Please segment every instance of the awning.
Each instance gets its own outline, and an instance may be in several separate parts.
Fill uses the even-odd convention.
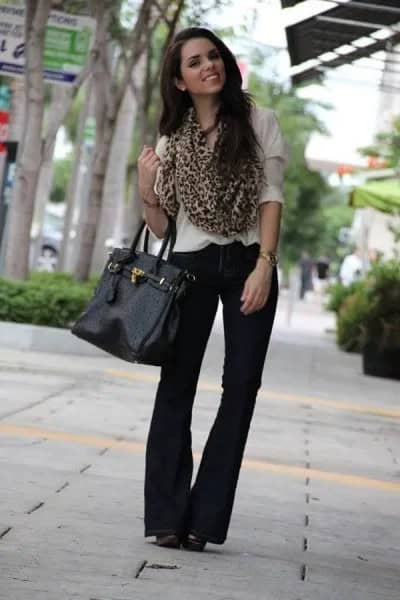
[[[352,63],[358,59],[373,56],[377,51],[388,49],[388,43],[394,45],[400,42],[400,0],[351,0],[345,3],[341,0],[337,0],[337,6],[290,26],[286,28],[288,47],[292,67],[296,67],[292,76],[293,83],[297,84],[307,80],[320,79],[326,70],[346,64]],[[390,59],[393,70],[400,73],[400,57],[395,53]],[[300,0],[281,0],[282,7],[286,8],[300,4]]]
[[[380,211],[388,213],[400,212],[400,179],[390,179],[381,181],[371,181],[355,188],[352,192],[350,198],[350,205],[356,208],[372,207]]]

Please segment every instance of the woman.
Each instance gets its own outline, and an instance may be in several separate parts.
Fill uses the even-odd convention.
[[[175,359],[162,368],[147,445],[145,491],[145,536],[155,536],[160,546],[202,551],[207,542],[222,544],[226,539],[241,462],[261,378],[275,312],[278,289],[276,269],[282,198],[284,147],[278,124],[272,111],[255,107],[247,93],[242,90],[242,78],[233,55],[223,42],[207,29],[190,27],[177,34],[166,53],[161,76],[163,108],[160,123],[161,137],[156,149],[145,146],[138,160],[139,188],[148,225],[159,239],[165,234],[169,215],[176,219],[177,235],[173,258],[177,265],[187,269],[197,277],[184,299]],[[191,489],[193,465],[190,431],[192,408],[202,360],[220,299],[223,305],[225,348],[222,400],[205,448],[195,483]]]

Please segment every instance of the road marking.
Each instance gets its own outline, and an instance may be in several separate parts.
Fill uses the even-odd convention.
[[[360,405],[351,403],[319,398],[312,396],[306,396],[282,393],[267,389],[261,388],[258,395],[272,400],[300,403],[307,403],[317,407],[326,408],[332,408],[338,410],[391,418],[400,419],[400,410],[369,406]],[[135,372],[124,371],[113,369],[107,369],[104,374],[118,378],[124,378],[157,384],[159,380],[158,376],[150,374]],[[202,391],[208,391],[221,392],[222,387],[213,383],[200,380],[197,388]]]
[[[247,458],[243,460],[242,467],[247,470],[287,476],[303,480],[307,476],[314,480],[324,481],[349,486],[396,492],[400,493],[400,482],[393,482],[385,480],[380,480],[354,475],[332,472],[274,463],[263,460]],[[142,442],[136,442],[111,438],[100,436],[58,431],[50,431],[35,427],[24,426],[2,423],[0,427],[0,433],[27,438],[43,438],[50,440],[79,444],[92,447],[107,447],[138,454],[144,454],[146,445]],[[195,460],[199,461],[201,453],[194,453]]]
[[[70,442],[93,447],[104,447],[124,449],[133,452],[142,453],[145,447],[144,442],[136,442],[120,440],[113,438],[87,434],[77,434],[72,432],[52,431],[30,426],[18,426],[5,423],[0,425],[0,432],[13,435],[32,438],[43,438],[50,440]]]

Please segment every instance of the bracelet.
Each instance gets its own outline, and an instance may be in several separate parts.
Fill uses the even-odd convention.
[[[277,266],[279,259],[278,255],[274,252],[270,251],[260,251],[258,257],[268,262],[273,267]]]
[[[158,201],[154,203],[147,201],[149,200],[143,199],[143,204],[148,207],[151,208],[159,208],[161,206],[159,201]]]

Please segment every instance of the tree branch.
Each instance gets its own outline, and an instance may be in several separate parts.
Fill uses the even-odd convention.
[[[131,48],[131,53],[126,66],[124,76],[116,95],[114,108],[118,111],[128,86],[132,86],[132,72],[135,65],[144,50],[153,30],[157,23],[158,16],[152,22],[152,7],[154,0],[143,0],[136,23],[129,37],[129,45]]]
[[[179,0],[174,14],[169,25],[169,30],[163,45],[162,53],[162,57],[164,56],[165,52],[173,37],[175,33],[177,24],[181,15],[186,0]],[[160,74],[162,65],[162,60],[160,60],[155,74],[151,81],[150,85],[152,91],[159,79]]]
[[[171,27],[171,23],[166,13],[170,2],[168,1],[165,2],[165,7],[163,8],[161,7],[159,2],[157,0],[153,0],[154,5],[158,10],[160,14],[160,15],[168,26],[169,27]]]
[[[60,105],[60,109],[55,119],[49,124],[48,129],[43,141],[43,156],[46,158],[54,143],[59,129],[71,108],[72,104],[78,93],[81,86],[92,73],[97,59],[98,59],[98,51],[93,49],[90,56],[88,63],[72,85],[68,89],[69,94],[65,96],[65,101]]]

